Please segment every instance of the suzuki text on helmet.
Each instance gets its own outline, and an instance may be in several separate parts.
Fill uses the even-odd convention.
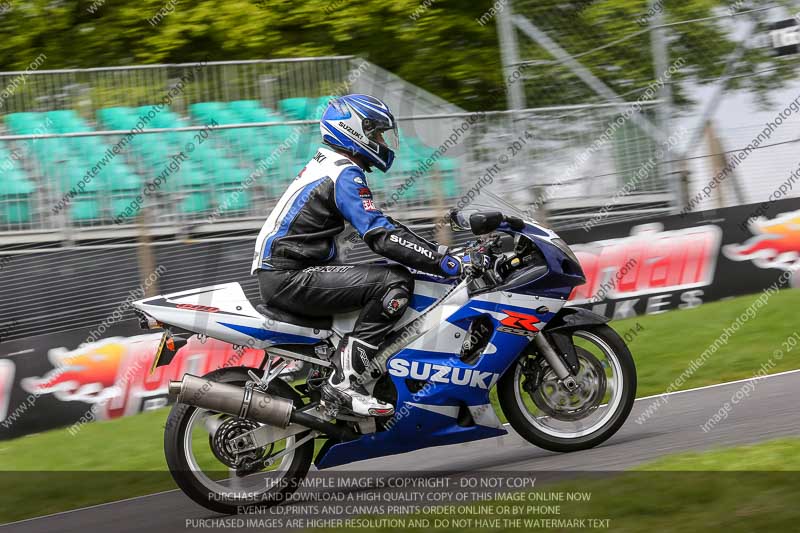
[[[341,97],[330,102],[322,117],[320,125],[323,141],[327,145],[364,158],[366,162],[384,172],[388,171],[392,165],[399,143],[396,122],[394,117],[386,104],[377,98],[366,95],[354,94]]]

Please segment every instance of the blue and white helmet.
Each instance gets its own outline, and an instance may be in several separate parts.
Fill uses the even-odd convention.
[[[387,105],[379,99],[368,95],[354,94],[340,97],[331,101],[323,114],[320,124],[320,129],[324,143],[356,155],[363,156],[367,162],[384,172],[388,171],[392,164],[399,144],[398,139],[396,122]]]

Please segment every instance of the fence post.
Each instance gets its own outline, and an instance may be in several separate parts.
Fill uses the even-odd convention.
[[[666,37],[666,30],[663,26],[664,22],[664,0],[651,0],[648,4],[649,12],[654,13],[650,20],[650,28],[651,48],[653,59],[655,81],[660,79],[665,82],[660,85],[658,97],[660,103],[657,107],[658,118],[657,122],[662,134],[661,138],[666,138],[670,135],[672,108],[672,94],[671,85],[666,78],[669,70],[669,56],[668,43]],[[668,181],[668,187],[672,194],[673,213],[678,213],[681,205],[680,183],[671,170],[670,157],[666,157],[657,179]]]
[[[146,208],[142,207],[137,223],[138,229],[138,241],[139,245],[137,254],[141,287],[145,290],[144,297],[150,297],[160,294],[160,281],[157,275],[154,279],[149,279],[152,273],[156,272],[156,260],[147,225]]]

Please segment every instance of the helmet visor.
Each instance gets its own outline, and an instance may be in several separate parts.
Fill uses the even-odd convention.
[[[380,121],[372,119],[365,119],[363,126],[364,132],[369,140],[383,146],[387,147],[391,150],[397,150],[399,146],[399,138],[396,124],[391,124],[385,121]]]

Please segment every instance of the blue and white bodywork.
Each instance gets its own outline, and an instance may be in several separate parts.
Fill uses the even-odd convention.
[[[396,413],[389,419],[367,421],[339,418],[349,422],[354,432],[351,438],[331,438],[315,457],[316,466],[322,469],[370,458],[494,437],[507,434],[490,403],[489,394],[508,375],[514,374],[518,399],[525,380],[537,380],[571,403],[565,406],[541,396],[534,400],[548,415],[529,421],[538,428],[542,447],[567,451],[593,445],[614,433],[628,415],[635,394],[635,374],[631,378],[632,358],[608,336],[605,318],[565,305],[573,288],[585,282],[579,262],[564,241],[544,226],[495,213],[485,213],[467,223],[461,218],[454,222],[460,228],[470,227],[476,235],[494,232],[489,241],[477,241],[492,258],[492,269],[472,272],[460,280],[446,280],[416,273],[415,291],[406,312],[385,341],[375,362],[384,372],[383,377],[366,385],[371,393],[390,390]],[[312,325],[298,317],[252,306],[237,282],[149,298],[133,303],[137,310],[160,326],[164,324],[238,345],[278,352],[282,358],[291,358],[298,345],[327,348],[296,358],[330,368],[329,357],[338,341],[351,330],[358,312],[331,317],[326,323]],[[586,351],[572,344],[571,335],[576,331],[608,352],[610,363],[594,363]],[[567,424],[599,412],[600,406],[608,406],[608,414],[575,429],[548,429],[542,420],[563,417]],[[525,361],[535,361],[535,368]]]

